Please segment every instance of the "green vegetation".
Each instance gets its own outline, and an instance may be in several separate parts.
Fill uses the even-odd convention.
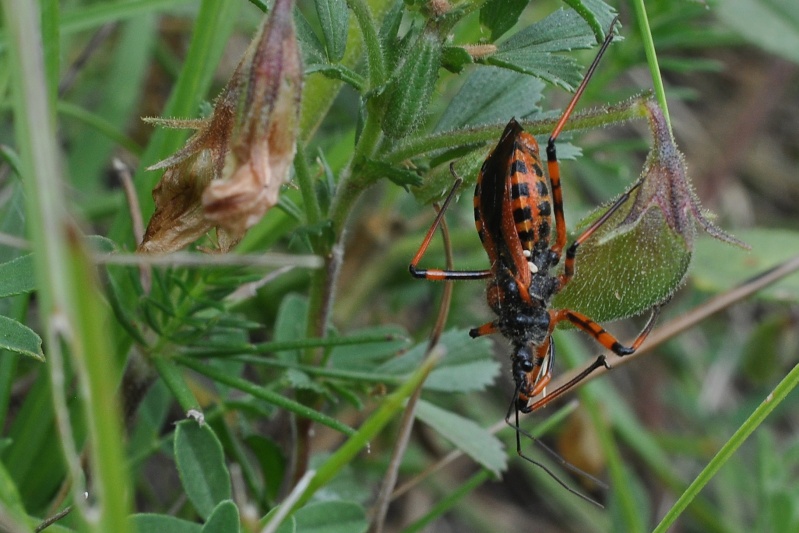
[[[153,215],[152,191],[163,174],[146,169],[179,150],[191,132],[146,125],[140,117],[205,118],[272,3],[210,0],[1,1],[0,66],[0,531],[25,532],[47,524],[47,531],[303,532],[414,531],[666,531],[676,521],[684,532],[796,531],[799,527],[798,446],[795,409],[799,244],[796,121],[799,9],[792,0],[689,3],[670,0],[609,6],[600,0],[531,3],[521,0],[299,0],[294,19],[305,75],[291,183],[283,187],[279,200],[228,255],[207,253],[221,244],[213,232],[179,254],[158,257],[134,254],[141,230],[130,212]],[[467,184],[447,215],[449,237],[436,236],[421,266],[484,269],[489,264],[473,226],[471,192],[481,163],[512,116],[543,143],[618,10],[622,24],[559,143],[567,225],[574,234],[606,204],[638,180],[653,143],[643,104],[652,98],[664,108],[700,201],[718,215],[712,222],[752,246],[749,252],[691,230],[674,253],[649,252],[665,275],[649,278],[636,239],[613,230],[603,235],[613,252],[581,255],[568,305],[612,320],[639,313],[674,292],[647,346],[546,409],[522,418],[521,424],[575,466],[609,483],[603,489],[561,467],[545,450],[522,438],[525,453],[607,508],[600,509],[566,491],[542,469],[515,457],[515,434],[503,421],[512,392],[506,343],[501,339],[470,339],[467,330],[491,319],[481,282],[449,285],[411,279],[406,269],[451,182],[450,163]],[[573,330],[556,331],[557,359],[552,389],[597,356],[598,345]],[[624,341],[635,336],[645,316],[607,326]],[[123,191],[128,172],[136,202]],[[697,210],[691,219],[715,231]]]

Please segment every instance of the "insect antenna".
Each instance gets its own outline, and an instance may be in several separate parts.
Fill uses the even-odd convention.
[[[544,464],[531,458],[522,452],[521,441],[521,436],[524,435],[538,445],[554,458],[562,467],[576,474],[584,477],[597,484],[600,488],[605,489],[610,488],[607,484],[568,462],[555,451],[533,435],[521,429],[519,422],[519,410],[516,405],[520,390],[521,385],[517,386],[504,421],[515,430],[516,436],[516,451],[519,456],[534,465],[540,468],[562,487],[569,492],[587,502],[604,509],[603,505],[597,501],[569,486],[561,479],[548,467]],[[515,418],[513,424],[510,420],[511,412],[515,412]]]

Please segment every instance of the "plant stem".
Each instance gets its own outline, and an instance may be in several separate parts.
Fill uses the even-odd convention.
[[[645,6],[644,0],[633,0],[632,4],[634,8],[643,44],[653,83],[655,93],[658,103],[662,110],[669,129],[671,131],[671,126],[664,86],[659,67],[657,56]]]
[[[67,197],[59,165],[60,155],[55,140],[55,109],[51,102],[55,80],[46,77],[39,3],[22,0],[2,0],[9,50],[8,56],[12,82],[15,132],[20,153],[21,174],[26,194],[26,220],[33,250],[39,312],[45,332],[53,401],[63,451],[73,489],[73,497],[84,526],[93,531],[128,531],[126,517],[130,507],[127,477],[124,467],[120,418],[114,390],[119,378],[106,332],[96,326],[107,321],[81,235],[69,215],[64,201]],[[83,465],[74,438],[65,390],[67,366],[75,370],[84,419],[88,430],[88,456],[92,477],[91,492],[97,503],[90,510],[83,496]],[[58,21],[48,20],[47,27],[58,26]],[[48,17],[57,16],[57,10],[44,14]]]
[[[396,163],[433,152],[478,143],[495,142],[505,127],[505,123],[491,126],[470,128],[409,138],[403,141],[385,155],[385,161],[392,163]],[[640,108],[640,103],[650,96],[646,92],[629,100],[613,106],[596,108],[575,114],[566,124],[563,131],[571,131],[597,128],[645,117]],[[526,131],[534,135],[542,135],[550,133],[559,119],[555,118],[533,121],[522,121],[521,123]]]
[[[665,533],[701,490],[705,486],[749,436],[764,422],[766,418],[785,398],[799,383],[799,365],[796,365],[788,374],[763,401],[724,445],[705,468],[689,486],[655,529],[653,533]]]

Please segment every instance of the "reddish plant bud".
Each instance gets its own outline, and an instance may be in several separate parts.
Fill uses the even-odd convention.
[[[168,127],[190,127],[197,130],[180,151],[149,169],[167,169],[153,192],[156,209],[138,251],[148,253],[167,253],[183,248],[213,228],[217,229],[220,251],[228,251],[277,201],[280,188],[287,179],[295,152],[302,86],[302,70],[292,15],[292,0],[278,0],[239,64],[230,81],[216,101],[212,115],[207,119],[194,121],[160,120],[152,121]]]
[[[691,260],[697,226],[715,238],[745,248],[749,247],[714,224],[700,205],[688,178],[683,156],[678,150],[662,112],[654,101],[647,99],[630,102],[647,117],[653,136],[653,145],[645,163],[641,178],[628,192],[629,196],[622,205],[578,250],[575,277],[555,299],[555,306],[578,309],[600,322],[638,314],[668,299],[684,280]],[[594,212],[580,226],[585,227],[607,210],[607,206]]]

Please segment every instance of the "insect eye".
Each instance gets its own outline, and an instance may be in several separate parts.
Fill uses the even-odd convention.
[[[531,372],[533,369],[533,365],[532,361],[528,360],[525,360],[521,362],[521,367],[524,372]]]

